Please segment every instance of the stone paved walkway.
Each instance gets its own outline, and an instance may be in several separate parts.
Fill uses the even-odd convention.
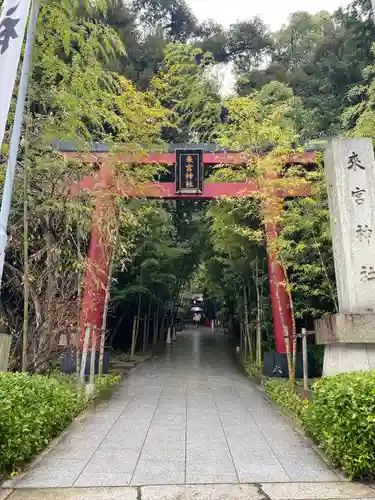
[[[248,380],[227,353],[228,349],[224,335],[207,331],[189,330],[178,335],[178,341],[158,358],[140,365],[130,373],[110,400],[101,403],[84,418],[72,425],[64,438],[42,460],[14,485],[19,491],[17,498],[23,498],[21,488],[111,487],[152,485],[217,484],[263,483],[265,490],[268,483],[310,483],[340,482],[340,478],[320,458],[310,446]]]

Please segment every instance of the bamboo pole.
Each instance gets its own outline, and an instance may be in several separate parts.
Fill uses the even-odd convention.
[[[297,350],[297,336],[296,331],[293,336],[293,370],[294,380],[296,377],[296,368]]]
[[[86,366],[88,349],[90,336],[90,333],[91,329],[89,324],[86,328],[85,332],[83,349],[82,353],[82,357],[80,369],[80,374],[78,384],[78,393],[80,394],[82,391],[84,383],[85,377],[85,370]]]
[[[247,354],[247,345],[248,343],[247,338],[248,337],[244,336],[244,359],[246,362],[248,357]]]
[[[284,333],[287,355],[288,368],[290,385],[291,391],[294,391],[295,387],[295,383],[294,374],[293,364],[292,355],[290,347],[290,342],[289,333],[287,329],[286,328],[286,332]]]
[[[142,352],[145,353],[147,348],[147,326],[148,318],[147,313],[144,319],[143,332],[143,345]]]
[[[158,334],[159,316],[160,304],[158,303],[157,307],[157,311],[155,316],[154,318],[154,322],[153,341],[153,345],[155,346],[157,342],[158,338]]]
[[[91,336],[91,343],[90,360],[89,383],[86,387],[86,396],[89,398],[94,394],[95,390],[95,369],[96,347],[96,328],[97,327],[93,326]]]
[[[160,328],[159,333],[158,339],[162,341],[164,340],[163,337],[164,328],[165,320],[166,317],[165,312],[163,314]]]
[[[82,285],[83,273],[80,265],[79,268],[77,283],[77,327],[75,347],[76,355],[76,370],[77,384],[77,388],[79,391],[80,367],[80,361],[81,363],[80,354],[80,344],[81,328],[80,317],[81,311],[82,293]],[[77,225],[77,250],[79,262],[81,265],[82,261],[79,227]]]
[[[98,373],[100,377],[103,372],[104,351],[105,341],[107,326],[107,321],[109,305],[111,283],[114,265],[114,262],[119,242],[119,219],[117,216],[116,227],[116,231],[115,244],[113,250],[111,254],[110,263],[108,271],[107,283],[106,290],[104,307],[102,323],[100,343],[99,362]]]
[[[243,327],[241,317],[240,318],[240,350],[242,353],[243,349]]]
[[[148,348],[149,342],[149,333],[151,317],[152,301],[152,299],[150,295],[149,304],[147,319],[146,337],[146,342]]]
[[[11,346],[11,342],[12,338],[11,335],[7,334],[0,333],[0,372],[7,372],[8,368],[9,358]]]
[[[106,328],[102,328],[100,342],[99,358],[98,369],[98,376],[102,376],[103,372],[104,356],[105,336]]]
[[[138,295],[138,305],[137,316],[138,320],[136,326],[136,339],[138,338],[139,330],[139,326],[140,320],[139,322],[141,312],[142,294],[141,288]],[[143,279],[143,269],[141,266],[140,277],[140,287],[142,287]]]
[[[90,367],[90,372],[89,379],[90,385],[94,386],[95,367],[96,349],[96,329],[94,325],[92,329],[91,342],[91,346]]]
[[[259,367],[262,362],[262,340],[261,317],[261,302],[260,295],[259,278],[258,255],[256,258],[256,285],[257,307],[256,330],[256,362]]]
[[[24,297],[23,304],[24,308],[23,323],[23,332],[22,355],[22,371],[26,373],[28,366],[28,355],[29,333],[29,247],[28,243],[29,237],[28,202],[28,194],[29,172],[27,155],[25,155],[24,164],[24,181],[23,185],[24,203],[24,222],[23,249],[24,285]],[[26,123],[29,124],[29,117],[27,117]]]
[[[244,316],[245,338],[246,336],[249,352],[249,357],[252,361],[253,359],[253,348],[251,340],[250,332],[249,328],[248,311],[248,303],[247,288],[248,288],[246,283],[244,280],[243,284],[244,300]],[[245,346],[246,348],[246,343]]]
[[[131,360],[133,361],[135,358],[136,341],[137,325],[138,321],[138,317],[136,315],[133,319],[132,335],[131,352]]]
[[[303,370],[304,386],[304,390],[307,391],[309,390],[308,371],[308,367],[307,346],[307,332],[306,328],[302,328],[302,345],[303,365]]]

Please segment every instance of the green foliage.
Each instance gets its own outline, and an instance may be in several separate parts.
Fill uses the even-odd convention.
[[[98,395],[103,394],[109,390],[110,389],[114,387],[119,383],[121,379],[121,375],[112,374],[108,374],[110,375],[95,376],[94,380],[95,388],[95,394]]]
[[[304,110],[300,118],[296,120],[302,141],[315,137],[335,135],[343,131],[341,117],[349,103],[346,96],[356,87],[360,88],[363,81],[362,70],[372,62],[371,46],[375,33],[372,19],[371,4],[368,0],[355,0],[346,7],[331,14],[325,11],[314,14],[306,12],[295,12],[291,14],[287,23],[276,33],[272,36],[272,43],[269,49],[268,63],[263,70],[255,65],[243,69],[239,67],[238,74],[237,87],[241,95],[246,95],[274,80],[284,83],[292,88],[296,97],[301,99]]]
[[[324,345],[320,345],[308,344],[308,352],[311,352],[314,362],[316,372],[316,376],[321,376],[323,372],[325,346]]]
[[[77,385],[76,376],[53,371],[49,376],[32,375],[16,373],[0,373],[0,472],[9,471],[16,467],[21,466],[27,461],[45,448],[49,441],[56,436],[81,412],[86,408],[88,401],[83,397],[78,396],[76,390]],[[95,376],[95,394],[91,397],[96,397],[118,384],[121,377],[116,375]]]
[[[289,383],[282,380],[275,379],[264,382],[264,388],[267,394],[286,411],[292,414],[292,415],[299,423],[304,424],[305,420],[305,416],[308,406],[308,402],[303,400],[291,390]]]
[[[251,377],[253,377],[261,374],[263,369],[263,364],[261,364],[257,363],[249,358],[245,360],[243,360],[243,366],[247,374]]]
[[[111,374],[105,375],[95,375],[94,379],[95,391],[92,397],[98,396],[109,389],[117,385],[121,379],[121,375]],[[77,378],[76,374],[69,374],[63,373],[59,371],[54,371],[48,375],[48,377],[68,386],[72,391],[76,391],[77,387]]]
[[[77,397],[76,392],[70,388],[68,384],[54,379],[42,376],[31,376],[23,374],[0,373],[0,471],[10,470],[14,467],[21,464],[42,450],[51,439],[55,436],[85,407],[85,402]]]
[[[369,137],[375,139],[374,131],[375,117],[374,111],[375,93],[374,74],[375,76],[375,66],[373,62],[363,70],[363,82],[352,88],[348,91],[347,98],[349,102],[349,106],[343,111],[342,118],[342,122],[345,129],[348,130],[351,137]],[[375,55],[375,46],[373,45],[371,54]]]
[[[168,45],[165,50],[163,65],[157,76],[152,81],[150,87],[165,107],[173,111],[175,130],[166,130],[165,135],[170,142],[214,142],[216,138],[216,130],[220,122],[221,101],[218,88],[210,74],[213,62],[211,55],[191,46],[186,44],[177,43]]]
[[[263,149],[275,144],[279,147],[290,148],[297,138],[294,121],[294,111],[296,104],[292,91],[278,82],[272,82],[260,90],[246,97],[235,97],[228,100],[225,105],[228,111],[228,118],[226,123],[222,125],[220,143],[227,147],[240,150],[254,148]]]
[[[280,236],[277,242],[280,250],[279,259],[288,271],[289,286],[294,298],[294,310],[297,318],[313,318],[337,311],[336,287],[329,219],[329,211],[324,180],[324,168],[319,165],[311,174],[302,168],[291,170],[286,174],[296,178],[304,179],[312,183],[313,191],[311,196],[289,200],[280,218],[281,226]]]
[[[311,402],[303,401],[295,393],[291,392],[287,382],[279,380],[272,380],[265,382],[264,386],[268,395],[284,409],[292,414],[324,451],[331,462],[345,471],[351,479],[356,478],[373,477],[375,472],[375,383],[374,372],[356,372],[327,377],[321,379],[313,385],[313,398]]]
[[[373,476],[375,472],[375,372],[357,372],[322,378],[313,386],[314,396],[312,404],[308,408],[306,414],[306,427],[333,463],[343,468],[351,478]]]

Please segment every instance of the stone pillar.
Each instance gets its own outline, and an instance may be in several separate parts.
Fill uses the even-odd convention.
[[[315,326],[317,342],[326,345],[325,352],[323,374],[328,375],[351,371],[375,369],[375,163],[373,147],[371,139],[358,139],[352,140],[334,139],[326,150],[324,159],[326,180],[330,213],[330,218],[339,309],[338,314],[317,320]]]

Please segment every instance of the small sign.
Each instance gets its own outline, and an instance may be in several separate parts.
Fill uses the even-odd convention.
[[[203,150],[176,150],[176,192],[181,194],[196,193],[202,193],[203,187]]]
[[[59,346],[67,346],[68,344],[68,338],[67,334],[60,334],[59,341]]]
[[[165,308],[166,310],[170,310],[173,309],[174,304],[173,300],[169,300],[165,302]]]

